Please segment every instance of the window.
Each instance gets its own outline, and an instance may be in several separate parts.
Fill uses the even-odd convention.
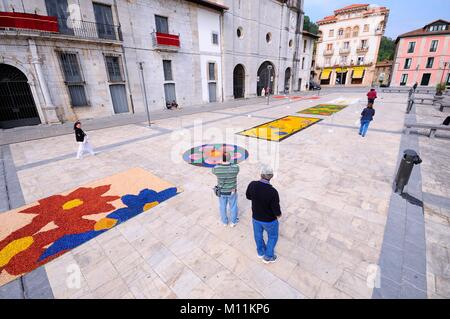
[[[155,18],[156,32],[160,33],[169,34],[168,19],[167,17],[159,16],[160,15],[155,15]]]
[[[269,43],[271,42],[272,36],[270,32],[269,31],[266,35],[266,42]]]
[[[429,31],[440,31],[447,30],[447,25],[443,24],[439,25],[434,25],[429,27]]]
[[[124,80],[123,76],[122,75],[122,68],[119,57],[117,56],[105,56],[105,59],[109,82],[123,82]]]
[[[292,38],[290,41],[289,39],[289,47],[292,47],[293,43],[293,42]]]
[[[210,81],[214,81],[216,80],[215,63],[208,63],[208,80]]]
[[[407,58],[406,60],[405,58],[404,69],[410,69],[412,63],[412,59],[411,58]]]
[[[331,64],[331,58],[329,57],[328,56],[325,60],[325,64],[326,66],[330,66]]]
[[[408,76],[408,74],[402,74],[400,84],[401,86],[405,86],[407,82]]]
[[[216,64],[213,62],[209,62],[208,65],[208,84],[209,98],[209,102],[216,102],[217,100],[217,92],[216,73]]]
[[[357,59],[357,65],[361,65],[364,64],[364,56],[359,56]]]
[[[85,82],[84,82],[78,60],[77,54],[73,53],[60,53],[60,59],[63,72],[66,84],[68,88],[72,106],[87,106],[88,104],[85,91]]]
[[[116,39],[116,36],[114,26],[112,10],[111,6],[97,3],[93,3],[94,12],[97,30],[99,38],[106,39]]]
[[[302,60],[302,69],[304,69],[305,61],[305,57],[303,57]]]
[[[432,68],[433,66],[434,61],[434,57],[430,57],[427,59],[426,68]]]
[[[334,29],[330,29],[332,30],[329,30],[329,37],[334,37]]]
[[[345,34],[345,38],[350,38],[351,36],[351,29],[349,26],[347,29],[346,27]]]
[[[243,31],[242,27],[239,27],[236,32],[237,34],[237,36],[238,38],[242,38],[243,36]]]
[[[216,45],[220,44],[219,43],[218,37],[218,33],[217,32],[213,32],[212,35],[212,43]]]
[[[339,29],[338,31],[338,35],[339,37],[343,36],[344,32],[344,30],[343,29]]]
[[[367,40],[361,40],[361,48],[366,48],[367,46]]]
[[[424,73],[422,77],[420,85],[423,86],[428,86],[430,81],[431,75],[431,73]]]
[[[446,86],[449,86],[450,84],[450,73],[447,74]]]
[[[353,29],[353,37],[358,37],[359,33],[359,27],[357,26],[356,25]]]
[[[413,53],[415,49],[415,46],[416,42],[409,42],[408,47],[408,51],[406,52],[410,53]]]
[[[171,66],[171,60],[163,60],[164,79],[166,81],[173,81],[172,69]]]
[[[369,24],[365,24],[364,27],[363,31],[365,32],[369,32]]]
[[[46,7],[48,16],[55,16],[58,21],[59,32],[63,34],[67,34],[72,35],[74,34],[73,28],[68,26],[68,19],[69,15],[68,6],[67,0],[45,0]]]
[[[307,52],[306,51],[307,44],[307,40],[304,40],[303,47],[303,53]]]
[[[346,64],[347,62],[347,58],[349,57],[345,56],[341,56],[340,61],[341,64]]]
[[[430,48],[430,52],[435,52],[437,51],[438,43],[440,41],[436,40],[432,40]]]
[[[333,45],[334,44],[330,43],[328,44],[327,45],[327,51],[331,51],[333,49]]]
[[[344,42],[344,47],[343,48],[347,50],[349,49],[349,42]]]

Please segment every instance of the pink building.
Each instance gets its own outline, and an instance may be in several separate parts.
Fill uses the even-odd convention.
[[[411,86],[417,82],[419,86],[428,86],[433,87],[442,82],[450,86],[450,78],[449,74],[450,66],[450,26],[448,21],[442,20],[437,20],[426,25],[422,28],[401,35],[396,39],[397,47],[394,62],[391,86]]]

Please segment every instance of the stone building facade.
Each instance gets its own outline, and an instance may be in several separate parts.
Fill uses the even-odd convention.
[[[337,85],[354,86],[367,86],[371,85],[376,81],[375,76],[376,65],[380,43],[388,20],[389,8],[366,4],[354,4],[334,11],[334,15],[326,17],[318,22],[320,38],[318,44],[316,62],[316,69],[319,76],[319,80],[322,85],[333,86]]]
[[[308,90],[309,86],[309,81],[314,80],[315,74],[315,57],[316,43],[319,36],[303,30],[302,35],[302,43],[301,50],[300,54],[301,58],[299,66],[299,72],[298,87],[300,87],[300,91]]]
[[[0,128],[43,123],[54,123],[126,113],[145,112],[147,105],[150,110],[162,110],[173,101],[183,107],[236,98],[257,96],[259,87],[257,79],[265,80],[263,72],[257,73],[261,65],[272,65],[272,92],[282,91],[286,84],[293,85],[296,72],[294,69],[300,58],[296,56],[301,37],[297,31],[302,23],[302,1],[248,0],[226,0],[221,2],[209,0],[73,0],[0,0],[0,97]]]

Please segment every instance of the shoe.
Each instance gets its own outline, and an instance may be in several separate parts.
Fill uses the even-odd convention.
[[[259,255],[258,253],[257,257],[261,259],[264,258],[264,255]]]
[[[223,226],[226,227],[229,225],[224,223],[223,222]]]
[[[236,223],[231,223],[230,226],[231,227],[233,228],[234,227],[238,224]]]
[[[277,260],[277,256],[275,255],[271,258],[265,257],[263,258],[263,262],[267,264],[269,263],[273,263]]]

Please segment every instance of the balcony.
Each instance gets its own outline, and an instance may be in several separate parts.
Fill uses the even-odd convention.
[[[340,48],[339,50],[339,54],[342,55],[348,55],[350,52],[350,48]]]
[[[59,32],[57,19],[54,17],[45,16],[34,14],[21,13],[9,12],[0,12],[0,28],[3,30],[13,29],[16,30],[33,30],[47,32],[52,32],[56,33]]]
[[[330,50],[325,50],[323,53],[324,56],[332,56],[334,54],[334,50],[332,49]]]
[[[178,51],[180,47],[180,42],[179,35],[175,35],[157,32],[153,32],[152,34],[153,44],[154,48],[159,50],[166,51]]]
[[[92,40],[104,42],[105,41],[110,42],[123,41],[121,30],[120,26],[110,25],[71,19],[65,19],[49,16],[44,16],[33,14],[9,12],[0,12],[0,33],[7,35],[21,35],[26,36],[53,37],[62,37],[66,38]]]
[[[367,53],[369,49],[369,47],[367,46],[360,46],[362,47],[358,47],[356,51],[359,53]]]

